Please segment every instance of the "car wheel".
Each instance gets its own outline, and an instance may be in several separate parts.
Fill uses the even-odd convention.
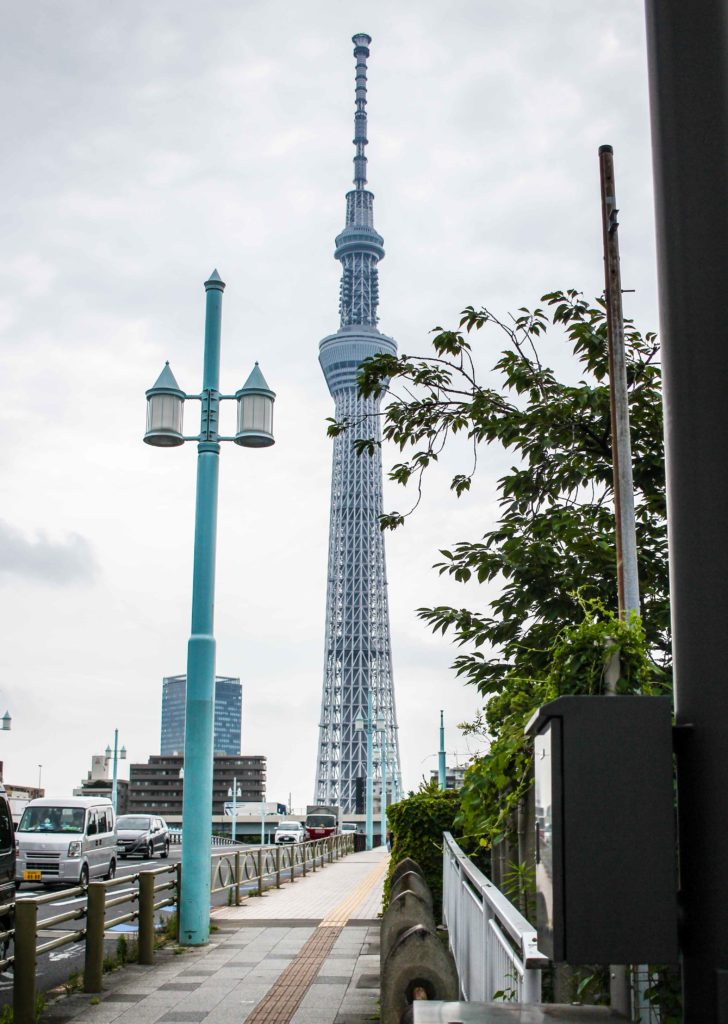
[[[108,871],[106,875],[104,875],[104,880],[111,880],[115,877],[116,871],[116,863],[113,858],[110,862]]]
[[[147,855],[148,859],[153,859],[154,855],[154,847],[153,842],[150,841],[147,848]]]
[[[79,881],[79,885],[84,889],[88,887],[89,881],[89,869],[87,864],[83,864],[80,872]]]
[[[167,859],[169,855],[170,844],[168,840],[167,840],[162,851],[160,855],[162,858]]]

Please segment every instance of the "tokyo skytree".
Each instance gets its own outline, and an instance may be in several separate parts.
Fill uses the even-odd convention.
[[[380,447],[372,455],[356,453],[352,444],[356,438],[380,439],[379,399],[361,397],[357,390],[356,375],[361,360],[379,353],[396,354],[396,341],[378,331],[378,263],[384,256],[383,239],[373,227],[373,194],[366,189],[367,101],[367,61],[371,39],[366,33],[353,36],[356,65],[354,130],[354,189],[346,194],[346,225],[336,239],[335,258],[342,263],[339,330],[321,341],[319,360],[335,405],[336,421],[349,420],[355,425],[334,439],[329,540],[324,676],[314,802],[337,805],[347,814],[356,811],[357,780],[367,778],[367,731],[355,730],[355,720],[360,716],[378,730],[373,760],[373,784],[381,791],[382,765],[382,736],[386,737],[386,780],[390,800],[401,795],[401,775],[393,680],[384,542],[378,519],[382,512],[382,468]]]

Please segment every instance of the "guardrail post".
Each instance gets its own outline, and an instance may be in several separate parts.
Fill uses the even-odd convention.
[[[311,852],[312,856],[311,861],[312,870],[315,874],[316,870],[316,851],[317,853],[316,845],[318,841],[313,841],[311,847]]]
[[[106,888],[103,882],[93,882],[88,884],[87,901],[87,918],[84,971],[84,993],[96,993],[102,991],[102,984]]]
[[[35,1024],[36,1016],[35,1010],[36,994],[36,945],[38,905],[32,900],[17,900],[16,905],[15,920],[13,992],[14,1020],[16,1024]]]
[[[240,906],[241,901],[240,894],[240,882],[241,878],[240,871],[240,853],[236,852],[234,855],[234,869],[235,889],[234,900],[235,906]]]
[[[305,841],[302,845],[302,872],[304,878],[307,872],[307,859],[308,853],[307,844]]]
[[[175,917],[177,926],[175,940],[179,943],[180,927],[180,913],[182,894],[182,866],[180,861],[176,866],[176,912]]]
[[[261,846],[258,851],[258,895],[263,896],[263,847]]]
[[[144,965],[152,965],[154,961],[154,913],[155,891],[155,875],[151,872],[141,872],[139,876],[139,906],[138,929],[138,963]]]
[[[276,855],[275,859],[276,863],[276,887],[279,888],[281,887],[281,871],[280,858],[281,850],[280,845],[276,845]]]

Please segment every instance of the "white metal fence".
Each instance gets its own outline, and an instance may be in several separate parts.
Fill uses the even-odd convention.
[[[548,959],[537,949],[537,936],[531,924],[488,878],[471,863],[449,833],[445,833],[443,845],[443,917],[457,969],[461,991],[465,1000],[489,1002],[502,999],[531,1005],[541,1001],[541,969],[548,965]]]

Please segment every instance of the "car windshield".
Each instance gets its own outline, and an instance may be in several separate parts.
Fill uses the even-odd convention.
[[[278,829],[295,830],[300,829],[301,827],[300,823],[296,821],[281,821],[278,826]]]
[[[142,816],[126,815],[117,818],[117,830],[138,830],[147,831],[150,826],[150,818]]]
[[[43,806],[28,806],[23,813],[18,829],[19,832],[47,833],[84,833],[85,809],[81,807]]]
[[[316,828],[331,828],[335,826],[336,820],[333,815],[323,814],[312,814],[307,817],[306,822],[307,827]]]

